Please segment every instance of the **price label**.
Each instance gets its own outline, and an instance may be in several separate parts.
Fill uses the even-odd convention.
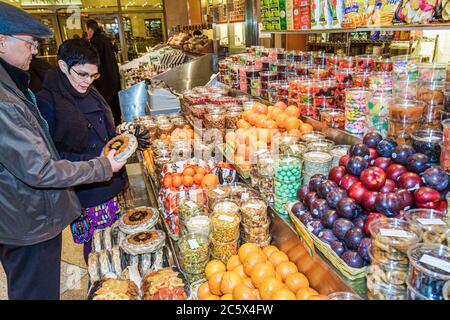
[[[192,250],[198,249],[200,247],[196,239],[191,239],[189,240],[188,241],[189,245]]]
[[[422,257],[419,261],[444,271],[450,273],[450,262],[434,257],[425,254]]]
[[[413,237],[412,234],[403,230],[393,229],[386,229],[382,228],[380,229],[380,233],[382,236],[395,237],[407,238],[411,238]]]
[[[259,209],[263,206],[260,204],[248,204],[247,207],[250,208],[255,209]]]
[[[235,219],[236,218],[224,215],[219,215],[218,218],[219,220],[229,222],[233,222]]]
[[[220,195],[222,195],[226,193],[226,192],[220,189],[214,189],[214,192]]]
[[[439,219],[424,219],[420,218],[416,220],[423,225],[446,225],[446,224],[443,220]]]

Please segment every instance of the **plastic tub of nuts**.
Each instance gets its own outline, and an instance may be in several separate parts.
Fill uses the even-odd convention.
[[[263,199],[256,197],[247,200],[241,203],[241,207],[240,208],[242,216],[243,221],[242,221],[244,225],[251,226],[259,226],[264,223],[268,220],[267,211],[267,205]]]
[[[431,209],[413,209],[406,212],[405,217],[407,220],[417,224],[422,228],[423,234],[422,238],[422,242],[429,244],[437,244],[450,245],[450,228],[445,220],[445,214],[440,211],[435,210]]]
[[[406,292],[403,288],[393,284],[388,284],[372,282],[368,281],[367,283],[368,297],[369,300],[407,300],[407,296]]]
[[[229,199],[222,199],[220,200],[216,200],[213,206],[213,212],[232,213],[239,214],[239,206],[237,202]]]
[[[230,194],[231,194],[231,190],[229,186],[224,186],[218,185],[220,186],[216,186],[208,188],[206,192],[208,201],[208,206],[210,210],[213,210],[214,205],[216,201],[229,198]]]
[[[233,241],[238,238],[239,234],[239,227],[241,219],[238,214],[227,212],[229,213],[216,212],[211,215],[211,228],[212,226],[211,237],[217,242],[228,242]]]
[[[225,263],[227,262],[229,258],[237,253],[239,237],[238,238],[239,234],[236,238],[230,241],[219,241],[215,240],[212,236],[210,237],[211,245],[211,254],[214,259],[216,259],[220,260]]]
[[[446,282],[450,280],[450,248],[446,246],[433,244],[425,244],[421,243],[411,247],[408,251],[408,256],[410,260],[410,265],[408,278],[408,282],[413,289],[417,290],[417,292],[429,299],[436,300],[443,300],[442,290]]]

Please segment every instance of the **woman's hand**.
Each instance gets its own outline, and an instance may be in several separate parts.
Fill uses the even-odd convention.
[[[112,169],[113,172],[115,173],[121,170],[126,163],[126,161],[120,162],[119,162],[114,159],[114,156],[116,152],[116,150],[112,150],[108,153],[107,157],[111,165]]]

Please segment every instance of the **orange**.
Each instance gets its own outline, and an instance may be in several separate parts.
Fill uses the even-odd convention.
[[[194,175],[193,178],[195,184],[200,185],[204,176],[202,174],[198,174],[198,173]]]
[[[302,133],[299,129],[292,129],[288,131],[288,135],[294,137],[298,140],[301,137]]]
[[[164,176],[163,183],[164,188],[171,188],[172,186],[172,177],[170,176],[166,176],[165,178]]]
[[[271,300],[295,300],[296,298],[295,294],[289,290],[287,289],[282,289],[275,291],[272,295]]]
[[[306,276],[299,272],[298,272],[288,275],[285,281],[286,286],[292,291],[297,293],[300,288],[308,288],[309,286],[309,282]]]
[[[220,297],[216,295],[211,294],[207,296],[202,300],[220,300]]]
[[[211,293],[216,295],[221,296],[222,295],[221,286],[222,278],[225,272],[220,271],[213,274],[209,277],[208,282]]]
[[[223,295],[220,299],[221,300],[233,300],[233,298],[232,294],[227,294]]]
[[[251,127],[250,123],[249,123],[245,120],[243,119],[241,119],[237,121],[237,127],[243,129],[247,129]]]
[[[277,273],[276,272],[275,278],[281,282],[283,281],[281,276]]]
[[[296,265],[292,262],[288,261],[284,261],[284,262],[279,263],[276,268],[276,271],[282,278],[284,282],[288,276],[299,271]]]
[[[276,119],[276,123],[279,129],[280,128],[284,128],[285,126],[285,121],[288,117],[289,116],[283,113],[279,115],[278,115]]]
[[[271,129],[278,129],[278,128],[277,124],[275,120],[269,120],[268,119],[266,128]]]
[[[245,273],[249,276],[250,276],[253,268],[259,263],[261,263],[266,262],[267,258],[263,254],[259,253],[259,249],[258,252],[251,253],[247,255],[243,261],[244,269]]]
[[[296,295],[296,299],[299,300],[307,300],[308,298],[309,297],[313,295],[318,295],[319,293],[315,290],[309,287],[307,288],[301,288],[297,291]]]
[[[278,107],[274,107],[271,112],[270,115],[270,119],[275,121],[278,115],[284,112],[283,111],[283,110]]]
[[[282,262],[289,261],[289,259],[287,255],[283,252],[281,251],[277,251],[279,252],[275,252],[270,255],[269,260],[274,266],[275,267],[276,267]]]
[[[195,174],[195,170],[193,168],[189,167],[185,169],[184,168],[183,174],[184,176],[188,175],[189,176],[194,176]]]
[[[251,277],[253,285],[257,288],[261,285],[264,280],[270,278],[275,278],[275,270],[273,266],[269,264],[265,263],[257,263],[253,268],[251,272]]]
[[[183,184],[185,187],[189,187],[193,185],[194,184],[194,180],[192,176],[188,175],[187,175],[183,177]]]
[[[252,110],[253,112],[261,114],[268,114],[268,108],[267,106],[263,104],[258,103],[253,105]]]
[[[219,179],[216,175],[212,174],[208,174],[203,177],[201,184],[203,188],[206,188],[217,185],[219,183]]]
[[[242,282],[242,278],[236,272],[232,271],[228,271],[223,274],[221,282],[220,291],[221,289],[222,294],[231,294],[236,286]]]
[[[247,256],[252,253],[259,253],[259,247],[252,243],[244,243],[246,244],[241,245],[238,251],[239,260],[241,261],[241,264]]]
[[[247,276],[244,271],[244,266],[241,264],[239,265],[232,270],[233,271],[240,275],[241,278],[243,279],[247,278]]]
[[[283,112],[289,116],[292,116],[298,118],[300,115],[300,111],[298,107],[296,106],[290,105],[292,106],[287,107],[285,111]]]
[[[238,284],[233,290],[232,296],[233,294],[233,299],[238,300],[256,300],[257,298],[254,289],[250,288],[247,286],[243,284]]]
[[[248,122],[248,117],[251,112],[251,110],[247,110],[243,112],[242,115],[242,119]]]
[[[172,177],[172,186],[176,188],[180,187],[182,185],[183,181],[182,177],[181,177],[177,175],[176,175]]]
[[[310,124],[304,123],[300,126],[300,131],[303,133],[307,133],[313,131],[313,127]]]
[[[269,245],[264,247],[263,246],[262,250],[264,254],[268,257],[270,257],[271,254],[280,250],[276,247],[272,245]]]
[[[307,300],[329,300],[328,296],[319,294],[317,295],[313,295],[309,296]]]
[[[198,174],[204,175],[208,172],[205,171],[207,170],[202,167],[196,167],[195,169],[195,173]]]
[[[222,261],[215,259],[208,262],[205,268],[205,275],[208,280],[210,278],[212,274],[219,272],[225,272],[226,270],[226,268]]]
[[[277,102],[274,106],[274,107],[278,107],[279,108],[284,112],[284,111],[287,107],[285,103],[281,101]]]
[[[284,128],[288,131],[296,129],[299,129],[301,125],[301,123],[299,119],[293,116],[288,116],[284,121]]]
[[[254,289],[253,282],[252,284],[251,278],[245,278],[242,280],[242,284],[243,284],[250,288]]]
[[[204,300],[205,297],[211,294],[211,293],[208,282],[205,282],[201,284],[198,289],[197,294],[199,300]]]
[[[248,117],[248,121],[252,126],[256,125],[256,122],[258,119],[259,114],[257,113],[252,112],[250,113],[249,113]]]
[[[261,298],[265,300],[269,300],[275,291],[276,291],[280,290],[284,288],[283,283],[278,280],[274,278],[268,278],[270,279],[265,279],[259,287],[259,292],[261,296]]]
[[[238,255],[232,255],[228,260],[226,265],[227,269],[227,271],[232,271],[241,264],[240,260]]]

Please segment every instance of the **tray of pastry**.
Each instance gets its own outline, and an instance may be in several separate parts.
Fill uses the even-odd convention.
[[[142,300],[186,300],[190,298],[191,294],[191,288],[189,283],[181,272],[175,267],[167,267],[148,273],[142,280],[141,284]]]
[[[139,300],[139,289],[136,284],[132,281],[128,280],[116,279],[105,278],[94,282],[89,291],[88,296],[88,300]]]

